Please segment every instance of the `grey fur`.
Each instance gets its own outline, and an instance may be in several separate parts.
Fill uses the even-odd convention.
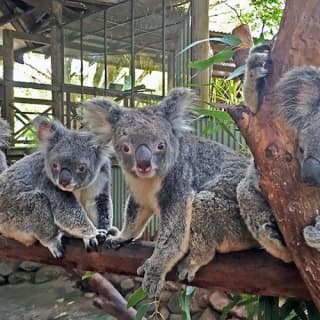
[[[122,169],[131,193],[126,206],[126,216],[121,232],[107,240],[110,247],[117,247],[129,241],[140,237],[146,224],[153,213],[160,215],[159,233],[152,256],[138,269],[138,274],[144,274],[143,288],[148,291],[150,296],[159,296],[167,272],[180,260],[178,267],[180,279],[192,280],[197,270],[211,260],[217,252],[227,252],[255,247],[257,243],[252,237],[241,218],[236,198],[236,187],[245,174],[249,163],[247,159],[237,154],[232,150],[216,142],[199,138],[189,133],[190,109],[193,105],[194,97],[190,89],[178,88],[156,106],[142,109],[127,109],[117,106],[111,100],[90,100],[85,105],[85,119],[96,133],[107,143],[111,138],[117,159]],[[145,173],[140,167],[140,161]]]
[[[41,150],[23,158],[3,172],[0,176],[0,233],[7,237],[11,237],[27,245],[33,244],[37,239],[42,245],[46,246],[55,257],[60,257],[64,254],[61,242],[61,231],[76,237],[82,238],[87,249],[98,244],[100,236],[104,237],[112,222],[112,208],[110,194],[110,167],[109,152],[105,146],[97,145],[92,133],[67,130],[59,122],[42,119],[38,121],[38,133]],[[102,208],[96,200],[101,196],[105,196],[107,202]],[[98,220],[100,215],[106,218]]]

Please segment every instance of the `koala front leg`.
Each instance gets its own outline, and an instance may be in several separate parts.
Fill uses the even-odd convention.
[[[252,164],[246,176],[239,184],[237,188],[237,197],[240,209],[240,213],[247,227],[253,236],[262,247],[273,256],[282,260],[285,262],[291,262],[292,258],[291,254],[285,245],[281,234],[279,230],[271,209],[267,201],[265,200],[257,186],[259,177],[258,173]]]
[[[102,229],[108,230],[112,226],[113,216],[113,210],[110,187],[111,189],[110,180],[111,175],[108,171],[108,166],[103,166],[99,174],[94,183],[88,187],[84,189],[79,190],[74,193],[77,199],[85,209],[90,219],[94,224],[97,228]]]
[[[123,245],[132,241],[139,238],[142,234],[144,230],[146,224],[152,214],[151,210],[143,208],[140,208],[131,195],[130,195],[127,201],[126,206],[125,220],[122,228],[121,232],[115,234],[110,236],[106,241],[106,245],[112,248],[118,248]]]
[[[98,245],[104,242],[107,234],[107,230],[97,229],[88,217],[86,212],[78,202],[72,193],[63,192],[59,192],[55,209],[53,211],[54,220],[56,225],[64,231],[65,231],[72,236],[77,237],[83,239],[84,244],[86,249],[96,249]]]
[[[160,216],[159,236],[155,244],[155,248],[151,257],[145,261],[143,265],[138,268],[137,273],[144,276],[142,287],[148,292],[150,297],[155,297],[159,295],[163,287],[166,274],[170,271],[177,262],[184,256],[188,249],[189,242],[193,195],[192,193],[179,200],[179,194],[170,193],[170,199],[167,194],[165,199],[160,200],[160,204],[162,204]]]

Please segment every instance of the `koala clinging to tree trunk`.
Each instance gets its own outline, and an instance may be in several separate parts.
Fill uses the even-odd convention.
[[[300,178],[302,182],[311,186],[320,187],[320,144],[318,140],[319,136],[320,112],[320,69],[310,66],[296,67],[283,75],[273,90],[279,110],[279,114],[287,121],[289,125],[298,129],[298,137],[297,158],[300,164]],[[265,80],[269,73],[269,66],[271,65],[270,54],[270,48],[266,45],[259,45],[251,49],[248,59],[244,85],[245,99],[247,105],[253,113],[257,112],[263,94]],[[240,208],[242,203],[245,202],[249,189],[257,189],[259,177],[256,170],[252,169],[245,179],[239,185],[238,189]],[[320,215],[316,220],[314,226],[308,226],[304,228],[303,234],[308,245],[320,250]],[[243,208],[244,215],[246,220],[253,219],[256,212]],[[256,187],[248,182],[255,180]]]
[[[5,236],[13,238],[29,246],[37,240],[44,246],[48,248],[54,257],[60,257],[64,254],[61,242],[62,231],[76,237],[82,238],[87,248],[96,247],[99,241],[105,239],[106,233],[112,222],[112,206],[110,194],[110,168],[109,151],[105,145],[97,145],[92,133],[67,130],[59,122],[42,119],[38,121],[38,134],[41,150],[23,158],[7,169],[0,176],[0,233]]]
[[[227,252],[251,248],[258,245],[247,229],[240,215],[236,197],[236,187],[244,176],[249,163],[247,159],[228,148],[216,142],[199,138],[190,133],[190,110],[193,105],[194,96],[190,90],[185,88],[179,88],[174,90],[156,106],[142,109],[129,109],[121,107],[112,101],[100,99],[88,101],[84,109],[84,119],[105,143],[112,141],[118,161],[123,172],[131,194],[126,205],[126,216],[122,231],[117,235],[106,240],[110,246],[115,247],[138,238],[142,233],[147,222],[153,213],[160,215],[160,223],[158,236],[153,254],[138,270],[138,274],[144,274],[143,288],[148,291],[150,296],[159,296],[166,275],[178,261],[179,278],[192,280],[197,270],[211,260],[217,252]]]

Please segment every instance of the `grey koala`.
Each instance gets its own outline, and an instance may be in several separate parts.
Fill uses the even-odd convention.
[[[293,69],[284,74],[275,87],[274,92],[280,115],[286,120],[289,125],[298,129],[298,137],[297,158],[300,164],[300,177],[302,182],[312,186],[320,187],[320,145],[317,139],[319,135],[320,109],[320,70],[314,67],[308,66]],[[261,45],[252,48],[248,57],[247,66],[245,77],[244,89],[246,104],[253,113],[257,112],[261,98],[264,93],[264,88],[265,80],[269,73],[271,64],[270,55],[270,48],[266,45]],[[245,179],[239,184],[238,191],[238,198],[242,213],[248,226],[252,225],[249,220],[254,221],[257,209],[250,210],[246,205],[248,195],[259,194],[259,178],[257,170],[252,168]],[[320,250],[320,217],[317,217],[314,226],[309,226],[305,227],[303,233],[307,244]],[[269,211],[270,218],[273,214]],[[266,205],[264,211],[266,211]]]
[[[0,234],[15,239],[29,246],[37,240],[44,246],[48,248],[54,257],[60,257],[64,254],[61,239],[63,232],[83,239],[86,248],[96,247],[100,241],[104,241],[107,230],[112,225],[112,204],[110,194],[110,169],[109,152],[106,146],[97,144],[92,133],[67,130],[59,122],[40,119],[37,124],[38,128],[38,138],[42,149],[19,160],[0,175]]]
[[[190,133],[190,110],[193,105],[194,97],[191,91],[185,88],[179,88],[174,90],[157,105],[142,109],[129,109],[118,106],[114,101],[100,99],[88,101],[84,107],[84,119],[105,143],[112,141],[117,159],[123,172],[131,194],[127,200],[125,221],[120,233],[107,239],[108,246],[116,247],[140,237],[152,213],[160,215],[160,223],[158,236],[152,256],[137,270],[140,275],[144,274],[143,287],[152,296],[159,295],[166,275],[178,261],[179,280],[187,278],[190,282],[200,267],[208,263],[214,256],[216,252],[226,252],[242,250],[258,246],[241,218],[236,197],[236,187],[245,174],[249,164],[248,160],[225,146],[213,141],[199,138]]]

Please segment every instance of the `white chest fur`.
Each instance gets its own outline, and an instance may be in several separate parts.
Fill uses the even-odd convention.
[[[142,178],[136,178],[129,174],[124,173],[126,180],[130,190],[131,194],[136,202],[140,207],[151,211],[155,214],[159,214],[160,210],[158,202],[157,194],[161,188],[162,179],[159,177],[140,179]]]

